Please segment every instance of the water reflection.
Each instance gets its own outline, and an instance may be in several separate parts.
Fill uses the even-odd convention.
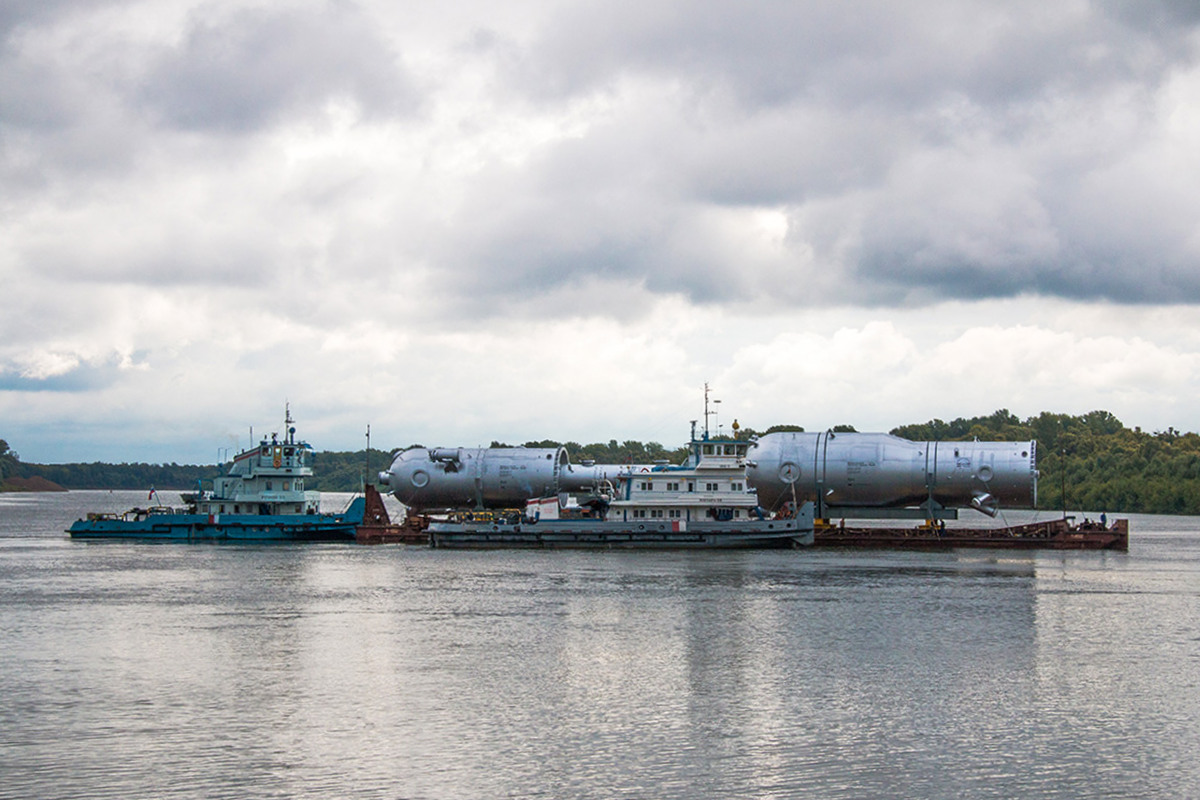
[[[322,797],[836,797],[1187,796],[1200,790],[1191,756],[1197,747],[1198,548],[1189,534],[1169,528],[1137,541],[1129,554],[1038,554],[837,552],[689,553],[459,553],[399,547],[89,545],[64,539],[62,518],[15,520],[12,504],[0,506],[0,664],[1,796]]]

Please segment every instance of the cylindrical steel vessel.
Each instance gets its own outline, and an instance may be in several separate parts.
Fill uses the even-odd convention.
[[[761,506],[773,510],[794,498],[800,503],[819,500],[829,507],[898,507],[925,504],[928,500],[945,507],[972,507],[994,516],[1000,505],[1031,506],[1036,502],[1036,442],[914,442],[886,434],[860,433],[785,433],[767,434],[758,439],[749,452],[747,480],[757,491]]]
[[[618,474],[628,473],[630,465],[571,465],[565,448],[518,448],[414,448],[397,453],[389,470],[379,473],[379,482],[401,502],[414,509],[449,508],[505,508],[523,505],[526,499],[587,490],[605,479],[614,482]]]
[[[525,498],[557,493],[559,471],[568,461],[567,451],[561,448],[414,448],[397,453],[388,471],[379,473],[379,480],[405,505],[417,508],[498,507],[511,504],[511,498]]]

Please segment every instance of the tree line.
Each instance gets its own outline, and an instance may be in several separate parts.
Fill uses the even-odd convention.
[[[1036,440],[1039,479],[1038,509],[1056,509],[1065,507],[1098,511],[1200,515],[1200,434],[1170,429],[1148,433],[1139,427],[1130,429],[1108,411],[1092,411],[1078,416],[1045,412],[1022,420],[1004,408],[989,415],[945,421],[939,419],[892,428],[891,434],[915,441],[1011,441]],[[159,489],[189,489],[219,473],[218,465],[137,464],[27,464],[0,439],[0,486],[6,478],[40,476],[68,488]],[[308,488],[326,491],[355,491],[390,464],[391,454],[374,448],[367,451],[317,451],[314,456],[314,477],[305,481]],[[686,448],[666,449],[661,443],[611,440],[587,444],[546,440],[523,442],[526,447],[566,447],[573,462],[623,463],[680,462],[686,455]],[[746,427],[739,429],[736,437],[743,439],[781,430],[804,431],[800,425],[778,425],[759,431]],[[837,425],[832,430],[854,432],[853,425]],[[511,446],[494,440],[492,447]]]
[[[910,439],[1037,441],[1037,465],[1040,473],[1038,508],[1061,508],[1066,507],[1100,511],[1200,515],[1200,434],[1169,429],[1150,433],[1138,427],[1130,429],[1108,411],[1094,411],[1076,416],[1046,412],[1021,420],[1003,408],[986,417],[958,419],[948,423],[939,420],[896,428],[891,432]]]

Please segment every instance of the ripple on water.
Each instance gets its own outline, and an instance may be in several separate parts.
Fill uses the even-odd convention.
[[[687,553],[525,552],[459,553],[400,547],[223,547],[70,542],[60,532],[74,511],[67,496],[56,503],[0,506],[0,697],[0,797],[663,797],[1039,797],[1197,796],[1200,783],[1192,754],[1200,748],[1197,617],[1200,570],[1193,520],[1157,531],[1127,555],[838,552]]]

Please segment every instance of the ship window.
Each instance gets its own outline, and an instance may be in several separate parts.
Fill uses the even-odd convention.
[[[289,482],[285,481],[282,484],[282,490],[285,491],[289,491]]]
[[[676,482],[675,483],[669,482],[667,484],[667,491],[679,491],[680,487],[680,484]]]
[[[713,446],[708,444],[703,445],[703,455],[713,455]]]
[[[695,486],[694,482],[689,482],[687,491],[690,492],[694,492],[695,490]]]
[[[272,482],[268,480],[268,481],[265,482],[265,489],[268,491],[272,490]]]
[[[718,491],[719,485],[716,483],[710,483],[712,482],[706,484],[706,490],[712,492]]]
[[[225,513],[225,505],[221,504],[219,508],[219,513]]]
[[[240,513],[240,505],[236,504],[234,506],[234,513]]]
[[[297,492],[303,489],[303,481],[298,479],[294,482],[294,487]]]
[[[682,512],[677,509],[673,509],[669,511],[669,517],[675,519],[680,518]]]
[[[269,447],[265,446],[263,446],[261,450],[261,455],[265,456],[269,455]]]

